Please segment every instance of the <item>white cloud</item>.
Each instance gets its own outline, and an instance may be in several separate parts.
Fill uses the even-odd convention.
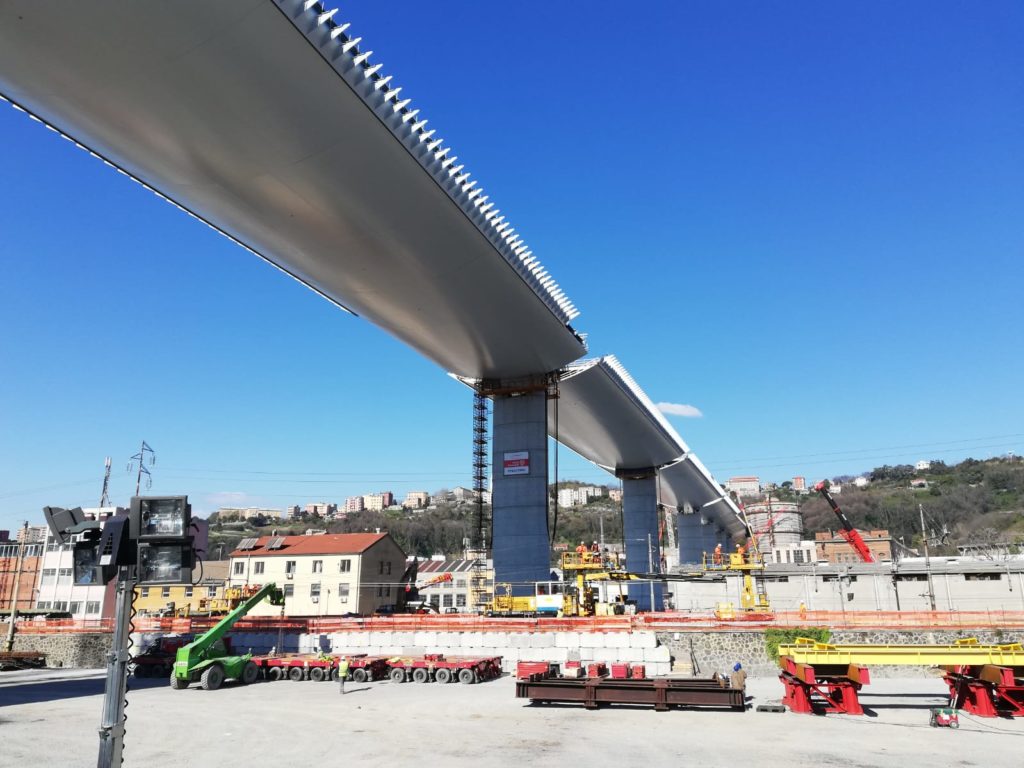
[[[692,405],[666,402],[660,402],[655,405],[664,414],[689,418],[701,418],[703,414],[700,409]]]

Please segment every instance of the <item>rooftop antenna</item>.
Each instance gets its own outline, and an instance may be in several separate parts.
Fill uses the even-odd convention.
[[[111,469],[111,459],[109,456],[105,458],[105,469],[101,497],[99,504],[100,509],[111,505],[108,492]]]
[[[139,453],[130,458],[127,470],[130,474],[133,468],[133,465],[138,462],[135,495],[139,495],[141,483],[141,477],[143,473],[147,476],[146,487],[148,490],[152,485],[152,477],[150,472],[145,466],[145,459],[148,451],[149,457],[149,466],[155,465],[155,453],[151,447],[143,439]]]

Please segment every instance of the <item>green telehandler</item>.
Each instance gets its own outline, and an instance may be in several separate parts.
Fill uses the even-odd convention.
[[[170,681],[171,687],[178,690],[188,688],[191,683],[198,681],[204,690],[217,690],[226,679],[236,679],[245,685],[256,681],[260,669],[252,659],[252,654],[234,655],[224,637],[234,624],[265,598],[269,598],[272,605],[284,605],[283,592],[273,583],[268,583],[239,605],[208,631],[190,643],[178,649]]]

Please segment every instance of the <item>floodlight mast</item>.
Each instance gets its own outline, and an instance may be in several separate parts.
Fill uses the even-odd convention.
[[[105,688],[99,735],[100,741],[97,768],[118,768],[122,765],[125,729],[124,724],[128,666],[131,656],[129,649],[132,607],[136,582],[136,565],[119,567],[116,590],[116,614],[111,648],[107,655]]]

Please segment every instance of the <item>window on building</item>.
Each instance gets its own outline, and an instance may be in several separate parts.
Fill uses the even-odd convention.
[[[385,596],[390,598],[391,594],[391,585],[387,585],[385,589]]]
[[[349,596],[350,585],[346,584],[338,584],[338,595],[341,603],[347,603]]]
[[[36,606],[37,610],[49,610],[51,605],[49,601],[37,601]]]
[[[41,572],[39,585],[49,585],[55,583],[56,577],[56,569],[52,568],[44,568]]]
[[[164,598],[169,598],[170,596],[170,586],[166,586],[161,588],[161,597]]]
[[[265,569],[265,561],[255,561],[253,564],[253,573],[256,575],[260,575],[264,573]]]
[[[142,587],[141,590],[141,597],[146,598],[150,597],[149,596],[150,588],[148,587]]]
[[[63,580],[72,578],[72,570],[69,566],[69,568],[60,568],[58,572],[58,580]]]
[[[804,556],[805,554],[803,550],[794,550],[794,563],[801,563],[805,562]]]
[[[88,601],[86,604],[86,615],[93,615],[98,614],[100,610],[100,606],[99,601]]]
[[[245,568],[245,561],[239,560],[234,562],[233,567],[233,575],[240,575],[244,574]]]
[[[210,599],[216,597],[217,593],[217,589],[215,586],[207,587],[207,595]]]
[[[191,586],[186,586],[184,590],[184,597],[189,598],[193,597],[193,587]]]
[[[69,612],[73,615],[80,613],[82,605],[82,601],[71,601],[69,607]]]
[[[323,560],[313,560],[312,563],[312,573],[322,573],[323,569]]]
[[[436,610],[440,605],[440,594],[432,594],[430,597],[430,603]]]
[[[392,561],[387,561],[386,566],[386,574],[390,575],[392,572]]]
[[[447,608],[449,607],[453,607],[453,594],[446,594],[442,596],[442,606]]]
[[[455,588],[460,589],[467,589],[467,581],[464,579],[460,579],[455,581]]]
[[[296,571],[296,563],[295,559],[290,561],[286,561],[285,570],[285,574],[294,574]]]
[[[293,597],[294,593],[294,584],[286,584],[283,589],[283,593],[285,598],[289,598]]]
[[[466,594],[462,593],[457,593],[455,596],[455,601],[456,607],[465,607],[467,604]]]
[[[310,583],[310,598],[317,598],[320,596],[321,586],[320,582]]]
[[[51,552],[58,551],[60,547],[59,543],[52,537],[48,537],[46,545],[46,551]]]
[[[345,573],[351,571],[351,559],[347,558],[339,560],[339,572]]]
[[[68,601],[55,601],[53,604],[53,610],[61,612],[67,612],[68,608]]]
[[[380,561],[379,562],[379,574],[382,575],[384,574],[384,561],[382,560]]]

